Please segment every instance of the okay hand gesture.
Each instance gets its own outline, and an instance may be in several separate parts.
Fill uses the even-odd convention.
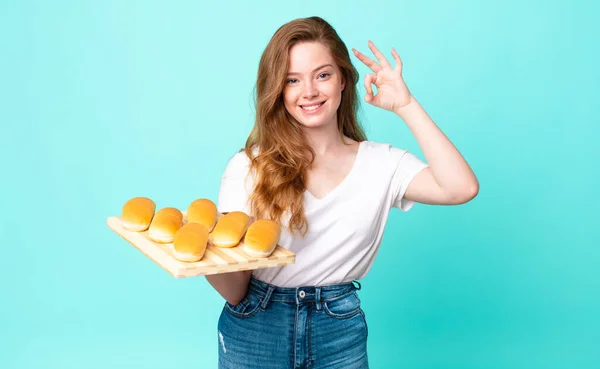
[[[364,85],[367,90],[365,101],[373,105],[389,111],[396,112],[402,107],[409,103],[411,95],[402,77],[402,61],[393,47],[392,54],[396,62],[395,68],[393,68],[385,57],[375,46],[370,40],[369,47],[378,60],[379,64],[353,48],[352,50],[357,58],[370,68],[375,73],[365,75]],[[373,83],[377,88],[377,94],[374,96],[371,86]]]

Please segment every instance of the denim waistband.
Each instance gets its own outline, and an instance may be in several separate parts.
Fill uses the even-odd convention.
[[[249,284],[248,292],[260,296],[265,305],[268,301],[291,302],[301,303],[306,302],[316,302],[319,304],[350,292],[361,289],[361,285],[358,281],[326,286],[304,286],[292,288],[290,287],[280,287],[272,285],[251,277]],[[358,284],[358,287],[353,284]]]

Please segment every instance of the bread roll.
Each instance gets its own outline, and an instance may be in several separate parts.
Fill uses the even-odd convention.
[[[121,222],[124,229],[131,231],[139,232],[147,230],[153,218],[156,206],[153,200],[145,197],[136,197],[127,201],[122,208],[122,213]]]
[[[223,215],[217,222],[217,223],[209,237],[210,241],[214,246],[228,248],[236,246],[240,242],[246,231],[250,222],[250,217],[242,211],[235,211]]]
[[[167,207],[159,210],[155,215],[149,227],[149,231],[148,235],[151,240],[161,243],[172,243],[176,232],[183,224],[183,214],[177,208]]]
[[[206,250],[209,233],[207,229],[204,225],[197,223],[187,223],[176,231],[173,242],[174,252],[175,258],[181,261],[188,262],[195,262],[201,260]]]
[[[261,219],[252,223],[249,227],[245,235],[243,251],[247,254],[253,257],[268,257],[275,249],[279,240],[281,232],[280,224],[275,221],[265,219]]]
[[[211,200],[203,198],[204,199],[198,199],[192,202],[189,206],[187,212],[187,223],[198,223],[203,225],[207,227],[208,231],[211,232],[216,224],[218,211],[216,205]]]

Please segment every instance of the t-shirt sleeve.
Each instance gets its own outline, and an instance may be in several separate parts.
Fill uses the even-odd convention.
[[[248,201],[250,185],[250,179],[248,175],[250,161],[246,154],[242,151],[235,154],[228,162],[221,179],[217,205],[217,209],[221,213],[236,211],[243,211],[250,215]]]
[[[404,195],[410,183],[418,173],[428,166],[428,165],[413,154],[406,150],[390,147],[394,169],[392,180],[393,202],[392,206],[406,212],[414,206],[415,202],[404,198]]]

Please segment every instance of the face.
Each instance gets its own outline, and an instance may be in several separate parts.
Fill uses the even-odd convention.
[[[335,63],[327,46],[317,42],[303,42],[293,46],[290,51],[290,65],[283,93],[285,108],[301,124],[307,128],[317,128],[329,125],[337,126],[337,110],[340,104],[342,91],[345,87],[340,70]]]

